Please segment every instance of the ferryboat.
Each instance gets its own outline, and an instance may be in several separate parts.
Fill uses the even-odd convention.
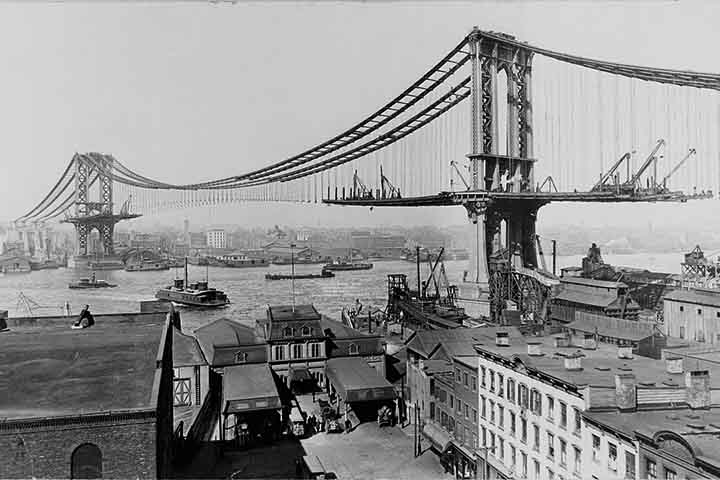
[[[209,288],[207,280],[188,284],[187,263],[185,263],[185,272],[184,279],[175,279],[173,285],[159,289],[155,295],[156,299],[169,301],[178,306],[207,307],[222,307],[231,303],[227,296],[223,291],[213,288]]]
[[[164,260],[155,261],[151,260],[143,260],[138,262],[131,262],[125,265],[125,270],[129,272],[138,271],[152,271],[169,270],[170,266],[168,262]]]
[[[93,274],[92,279],[84,278],[79,279],[77,282],[73,282],[69,283],[68,288],[73,289],[85,289],[108,288],[112,288],[117,287],[117,284],[113,284],[108,282],[104,280],[97,280]]]

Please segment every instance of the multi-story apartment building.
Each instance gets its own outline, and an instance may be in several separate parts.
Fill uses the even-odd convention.
[[[669,336],[703,343],[720,344],[720,291],[716,290],[696,289],[692,290],[676,290],[664,296],[664,319],[665,333]]]
[[[499,333],[495,342],[484,342],[474,346],[478,354],[479,438],[478,456],[487,458],[487,478],[526,478],[544,480],[590,478],[595,467],[594,458],[602,458],[605,469],[597,472],[598,478],[639,478],[638,449],[632,450],[633,441],[612,440],[588,431],[583,413],[654,409],[671,405],[700,405],[692,399],[706,398],[706,407],[720,401],[720,379],[699,380],[714,364],[706,360],[679,361],[682,366],[666,370],[664,363],[653,359],[633,355],[631,345],[598,344],[595,337],[563,335],[525,339],[512,339]],[[704,384],[707,388],[705,394],[698,393]],[[483,468],[483,461],[478,460],[479,469]]]
[[[224,229],[211,229],[206,232],[206,246],[210,248],[217,249],[221,249],[228,248],[227,234]]]

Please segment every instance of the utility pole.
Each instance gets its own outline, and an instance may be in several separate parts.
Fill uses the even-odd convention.
[[[294,278],[295,274],[294,263],[294,250],[295,244],[291,242],[290,246],[291,252],[291,290],[292,312],[295,313],[295,285]]]
[[[418,433],[417,414],[417,410],[416,405],[413,405],[413,409],[414,431],[414,457],[416,458],[418,455]]]
[[[553,275],[556,275],[556,268],[557,246],[557,242],[556,240],[552,240],[552,271]]]
[[[421,290],[420,266],[420,247],[418,244],[416,247],[416,255],[417,277],[417,284],[418,298],[420,301],[422,295]]]

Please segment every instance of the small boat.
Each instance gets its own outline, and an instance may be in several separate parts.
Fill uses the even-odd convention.
[[[368,270],[373,268],[373,263],[358,263],[342,261],[340,262],[329,263],[322,267],[326,270],[335,271],[347,271],[364,270]]]
[[[68,288],[73,289],[84,289],[107,288],[112,288],[117,286],[117,284],[113,284],[103,280],[94,279],[94,275],[92,279],[84,278],[79,279],[77,282],[73,282],[69,283]]]
[[[125,266],[125,270],[129,272],[134,271],[152,271],[167,270],[171,267],[168,262],[164,260],[155,261],[151,260],[141,260],[143,261],[129,263]]]
[[[188,284],[187,263],[186,261],[184,279],[175,279],[173,285],[158,290],[155,297],[160,300],[169,301],[178,306],[207,307],[222,307],[231,303],[227,296],[223,291],[208,287],[208,280]]]
[[[294,274],[296,275],[288,274],[266,274],[265,277],[266,280],[279,280],[302,279],[332,278],[336,275],[330,271],[323,269],[320,274]]]
[[[34,271],[39,270],[52,269],[56,269],[60,267],[59,263],[53,260],[49,260],[35,261],[30,261],[30,268]]]

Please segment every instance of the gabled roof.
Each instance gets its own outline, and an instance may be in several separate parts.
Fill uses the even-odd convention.
[[[716,291],[697,289],[690,290],[678,289],[669,293],[664,296],[666,300],[683,302],[716,307],[720,307],[720,291]]]
[[[567,289],[555,295],[554,299],[559,300],[593,306],[602,308],[606,308],[611,306],[615,303],[620,301],[617,295],[610,293],[601,293],[587,292],[569,289]],[[638,304],[633,299],[628,299],[626,308],[639,308]]]
[[[215,350],[215,346],[231,346],[255,344],[261,344],[265,341],[260,337],[255,329],[251,327],[225,318],[222,318],[196,329],[194,333],[203,351],[205,358],[214,364]]]
[[[567,324],[566,328],[588,333],[596,333],[601,336],[634,341],[638,341],[652,336],[659,332],[655,324],[651,322],[636,321],[598,315],[580,311],[575,311],[575,320]]]
[[[463,327],[450,330],[426,330],[416,332],[406,344],[408,349],[426,358],[433,358],[438,350],[442,347],[442,351],[448,359],[458,355],[475,355],[474,345],[486,341],[495,341],[497,331],[507,331],[510,337],[522,337],[521,331],[514,327],[489,326],[473,328]]]
[[[207,361],[196,338],[192,336],[184,334],[176,328],[173,328],[173,367],[191,366],[200,365],[207,365]]]
[[[566,284],[578,285],[583,286],[601,288],[626,288],[627,286],[624,282],[619,282],[599,280],[581,277],[572,277],[563,277],[560,279],[561,283]]]

